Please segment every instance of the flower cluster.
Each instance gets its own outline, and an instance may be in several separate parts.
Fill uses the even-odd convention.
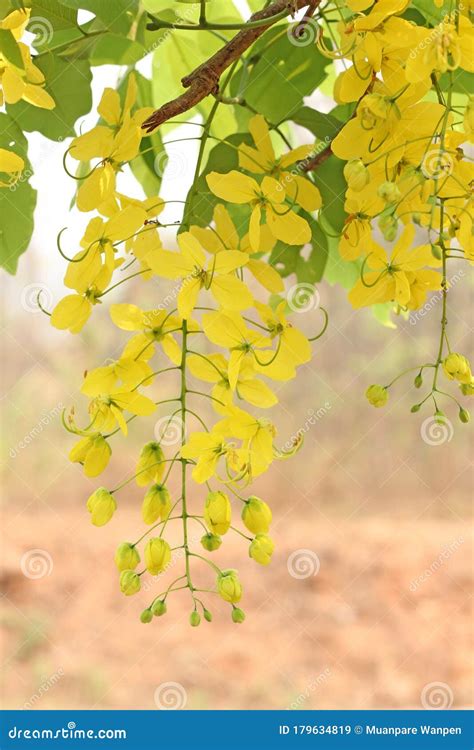
[[[348,296],[354,308],[392,302],[396,311],[403,313],[421,307],[432,290],[441,290],[443,299],[440,346],[436,361],[419,366],[415,386],[421,387],[423,369],[433,368],[433,385],[424,402],[431,396],[437,413],[441,413],[436,402],[438,372],[450,353],[446,332],[447,262],[452,259],[474,260],[472,199],[473,165],[465,146],[472,142],[473,100],[468,96],[464,107],[454,94],[456,74],[462,71],[473,72],[474,30],[465,5],[447,15],[431,30],[403,17],[407,7],[407,0],[347,0],[348,13],[337,20],[333,47],[329,49],[320,36],[318,45],[328,57],[344,60],[346,67],[336,80],[334,95],[339,104],[353,107],[353,114],[332,142],[332,152],[345,162],[344,173],[347,183],[345,198],[346,221],[339,241],[339,253],[344,260],[359,263],[360,275]],[[387,400],[390,385],[369,387],[367,398],[376,406],[382,406]]]
[[[238,533],[247,543],[250,558],[262,565],[269,564],[275,545],[269,533],[272,516],[269,504],[247,491],[252,481],[268,469],[273,462],[293,454],[302,442],[298,438],[287,453],[275,448],[276,428],[266,413],[278,400],[270,382],[288,381],[311,356],[311,342],[286,317],[286,301],[270,307],[268,298],[284,288],[279,274],[261,258],[280,239],[301,244],[311,235],[308,223],[298,213],[298,206],[315,209],[320,203],[319,192],[305,177],[281,187],[281,170],[301,155],[293,152],[276,159],[264,119],[256,116],[252,126],[258,148],[238,151],[246,170],[252,153],[267,159],[253,168],[256,179],[236,170],[226,174],[210,173],[206,180],[217,197],[249,206],[248,223],[241,238],[225,205],[217,203],[210,227],[180,226],[176,250],[163,248],[158,215],[164,206],[162,199],[135,200],[118,191],[118,174],[138,154],[144,110],[134,111],[135,83],[131,75],[122,103],[118,93],[107,88],[97,109],[105,122],[73,140],[68,154],[77,160],[93,162],[92,170],[83,178],[76,198],[79,210],[96,212],[88,223],[77,253],[70,257],[64,282],[73,291],[57,303],[51,315],[51,325],[77,334],[87,322],[93,309],[112,288],[115,269],[134,264],[140,269],[127,278],[176,280],[177,286],[176,309],[143,309],[132,303],[116,303],[109,307],[112,324],[130,335],[117,359],[87,372],[80,391],[89,399],[88,424],[79,427],[73,411],[63,418],[66,429],[79,437],[70,454],[70,460],[81,464],[87,477],[97,477],[109,464],[114,436],[127,436],[130,421],[153,414],[162,402],[176,405],[167,421],[178,420],[181,432],[180,448],[168,454],[163,439],[146,437],[133,476],[112,490],[100,486],[88,499],[87,508],[95,527],[109,523],[117,510],[120,491],[133,481],[144,491],[140,516],[147,529],[137,541],[120,543],[115,555],[121,592],[128,597],[140,591],[143,574],[158,577],[181,556],[185,571],[154,597],[141,616],[143,623],[166,613],[168,597],[174,591],[187,587],[192,597],[191,626],[213,617],[199,596],[200,586],[195,583],[195,564],[206,563],[215,575],[214,592],[231,605],[233,622],[241,623],[245,616],[239,606],[243,589],[236,569],[222,569],[210,558],[193,550],[189,526],[201,527],[201,552],[215,553],[227,533]],[[176,398],[159,400],[155,391],[160,374],[175,372],[178,383]],[[195,396],[208,398],[217,417],[211,426],[195,411]],[[182,524],[183,543],[172,548],[165,535],[170,523]],[[201,513],[189,513],[189,473],[201,498]],[[172,470],[181,469],[181,491],[175,498],[168,487]],[[202,391],[190,388],[189,375],[203,382]],[[254,281],[258,282],[264,301],[254,299]],[[208,354],[209,342],[216,350]]]

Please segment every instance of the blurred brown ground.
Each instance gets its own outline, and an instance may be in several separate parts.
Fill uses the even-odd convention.
[[[352,312],[342,290],[321,285],[321,300],[331,313],[328,334],[314,346],[314,362],[301,369],[296,380],[278,387],[280,403],[274,411],[281,446],[306,424],[304,449],[290,461],[278,463],[253,488],[273,507],[276,548],[273,565],[263,569],[248,558],[245,540],[229,533],[214,559],[223,567],[238,567],[244,584],[245,625],[232,624],[228,607],[211,595],[204,595],[215,621],[189,628],[190,597],[187,591],[172,595],[167,616],[142,626],[137,617],[164,583],[151,581],[150,589],[127,599],[120,594],[112,558],[116,544],[142,534],[139,509],[142,492],[131,484],[119,494],[119,511],[107,528],[91,527],[84,501],[96,485],[114,486],[132,472],[141,444],[152,437],[155,420],[168,412],[162,407],[155,417],[132,424],[129,438],[115,440],[112,464],[99,480],[85,479],[79,466],[68,463],[67,453],[73,441],[61,428],[57,410],[74,402],[82,419],[85,401],[77,392],[84,370],[99,364],[125,342],[127,334],[111,330],[106,310],[96,310],[95,322],[76,338],[50,329],[47,318],[32,313],[23,289],[38,278],[33,268],[8,284],[5,327],[3,451],[4,455],[2,611],[2,702],[4,707],[155,709],[155,691],[164,682],[180,683],[187,695],[186,708],[419,708],[423,687],[437,681],[448,685],[455,709],[472,703],[470,661],[472,561],[470,427],[459,423],[453,403],[444,405],[452,424],[452,438],[443,445],[428,445],[419,434],[432,409],[411,416],[408,409],[419,397],[409,377],[400,381],[384,411],[370,408],[362,395],[370,382],[387,382],[404,368],[433,358],[437,345],[439,305],[415,325],[400,319],[397,330],[383,329],[368,312]],[[454,289],[449,316],[451,347],[469,353],[468,290]],[[287,560],[294,551],[306,549],[320,558],[318,575],[299,579],[289,575]],[[22,574],[21,560],[29,550],[41,549],[51,559],[50,574],[34,580]],[[318,330],[321,318],[317,310],[292,318],[310,334]],[[161,399],[174,394],[172,377],[157,388]],[[211,584],[206,565],[195,562],[196,578]],[[193,486],[190,503],[197,511],[205,492]],[[143,306],[156,304],[156,288],[150,285]],[[198,525],[190,533],[198,540],[202,531]],[[181,560],[176,561],[169,575],[176,576]],[[180,539],[176,521],[170,538]],[[313,426],[307,419],[314,411],[318,416]]]

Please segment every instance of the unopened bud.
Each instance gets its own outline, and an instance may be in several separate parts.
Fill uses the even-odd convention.
[[[214,534],[210,533],[205,534],[201,539],[201,543],[204,548],[209,552],[217,550],[222,544],[222,540],[220,536]]]
[[[423,381],[421,373],[418,373],[414,380],[414,385],[417,389],[421,387],[423,383]]]
[[[212,620],[212,614],[209,610],[205,609],[204,608],[203,613],[204,619],[209,622],[213,621]]]
[[[190,624],[192,627],[196,627],[200,625],[201,619],[200,615],[197,611],[193,611],[190,615],[189,620]]]
[[[416,404],[412,406],[410,410],[412,412],[410,413],[415,413],[419,411],[421,407],[421,404]]]
[[[459,411],[459,418],[462,423],[468,423],[470,420],[470,416],[469,412],[465,409],[461,407]]]
[[[239,608],[235,607],[234,607],[232,611],[232,619],[234,623],[243,623],[245,619],[245,614],[243,610]]]
[[[151,622],[153,618],[153,614],[150,608],[146,608],[148,609],[143,610],[140,616],[140,619],[142,623],[149,623]]]
[[[161,600],[157,600],[151,605],[151,610],[154,616],[160,616],[164,615],[167,611],[167,606],[165,601]]]

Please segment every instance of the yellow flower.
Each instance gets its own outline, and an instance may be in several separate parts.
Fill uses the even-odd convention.
[[[96,294],[100,292],[91,288],[87,290],[84,294],[71,294],[61,299],[55,307],[51,315],[50,321],[53,326],[61,330],[67,329],[72,333],[77,333],[81,331],[90,316],[92,309],[92,305],[97,304]]]
[[[410,224],[405,229],[394,246],[390,261],[387,257],[385,249],[372,240],[368,247],[367,264],[373,270],[365,274],[363,279],[359,279],[349,294],[349,300],[355,308],[383,302],[394,301],[401,306],[413,309],[422,303],[428,291],[441,288],[441,276],[435,271],[423,269],[426,265],[435,266],[439,265],[439,261],[434,258],[429,245],[412,248],[415,235],[415,228]],[[413,296],[413,290],[416,284],[421,285],[421,294],[418,288],[416,297]]]
[[[151,384],[153,371],[152,368],[144,361],[123,357],[109,365],[96,368],[86,373],[84,382],[81,388],[81,392],[89,396],[94,396],[102,392],[108,392],[114,388],[119,380],[124,390],[132,390],[140,384],[147,385]]]
[[[182,458],[191,459],[197,459],[196,466],[193,467],[192,474],[194,480],[200,484],[205,482],[211,478],[216,472],[218,462],[221,457],[227,455],[228,448],[222,434],[211,432],[196,432],[191,434],[187,442],[181,449],[180,454]]]
[[[285,202],[285,192],[281,185],[273,178],[265,176],[260,186],[256,180],[235,170],[225,174],[214,172],[209,173],[206,177],[210,190],[218,197],[230,203],[243,204],[249,204],[251,208],[251,214],[249,228],[249,240],[251,248],[255,252],[260,251],[261,220],[265,218],[266,223],[274,237],[290,245],[303,245],[311,240],[311,230],[307,221],[292,210]]]
[[[130,74],[123,107],[121,107],[119,94],[116,90],[108,88],[105,89],[98,107],[98,113],[108,125],[97,125],[90,131],[73,139],[69,150],[72,157],[77,160],[87,162],[97,157],[101,160],[88,177],[84,179],[78,191],[76,202],[79,209],[86,212],[100,207],[114,196],[115,188],[115,178],[123,163],[130,161],[138,154],[143,133],[140,126],[140,118],[132,117],[131,110],[136,98],[136,84],[134,76]]]
[[[306,177],[299,173],[297,167],[291,171],[287,171],[287,168],[308,157],[314,148],[310,145],[300,146],[277,158],[271,140],[268,126],[262,115],[258,114],[250,119],[248,127],[254,141],[256,148],[251,147],[244,143],[239,146],[239,166],[243,169],[258,174],[266,174],[274,178],[279,182],[290,199],[308,211],[313,211],[321,207],[321,196],[317,187]]]
[[[227,570],[223,570],[218,576],[217,581],[217,586],[218,592],[222,599],[231,603],[235,603],[240,601],[242,594],[242,586],[238,577],[237,571],[231,569]]]
[[[250,329],[238,313],[218,313],[207,313],[203,315],[202,325],[206,336],[212,343],[230,350],[228,369],[229,384],[232,390],[236,389],[239,378],[240,372],[245,363],[255,361],[255,352],[271,345],[270,339],[255,331]]]
[[[100,433],[94,435],[83,437],[71,450],[69,454],[69,460],[73,462],[83,463],[84,473],[87,477],[94,477],[99,475],[108,465],[112,451],[106,440]]]
[[[124,435],[128,435],[128,426],[122,411],[127,411],[137,416],[147,416],[151,414],[155,411],[156,407],[155,403],[150,399],[135,391],[126,391],[119,388],[114,388],[107,392],[102,392],[99,383],[95,389],[92,384],[88,391],[95,396],[90,403],[89,408],[93,426],[101,431],[108,430],[113,430],[117,424]]]
[[[474,72],[474,60],[473,56],[474,40],[474,29],[469,19],[463,15],[455,14],[451,16],[447,15],[440,24],[433,29],[426,29],[422,27],[416,27],[415,45],[412,53],[408,57],[405,72],[406,81],[417,82],[428,80],[432,72],[441,73],[454,70],[460,67],[470,72]]]
[[[233,391],[230,384],[228,372],[229,363],[222,354],[210,354],[206,356],[190,355],[187,359],[187,364],[191,373],[195,376],[207,382],[215,384],[212,390],[212,396],[215,400],[214,407],[218,412],[222,410],[222,405],[226,406],[232,403],[233,397]],[[276,396],[266,384],[255,377],[255,369],[251,361],[243,361],[239,371],[235,391],[239,398],[261,408],[268,408],[276,404],[278,400]]]
[[[131,338],[124,350],[122,357],[136,359],[142,358],[146,360],[150,359],[155,353],[155,345],[160,344],[167,357],[176,365],[180,364],[181,356],[181,349],[171,333],[181,327],[182,320],[174,315],[170,315],[163,309],[157,309],[145,311],[133,304],[122,303],[111,305],[110,310],[111,317],[116,326],[123,330],[130,331],[141,331],[143,332]]]
[[[52,109],[56,106],[53,99],[44,88],[45,79],[42,72],[32,61],[30,50],[25,44],[19,41],[25,30],[30,18],[30,9],[23,9],[14,11],[0,21],[0,28],[4,34],[10,35],[11,44],[16,46],[19,65],[11,60],[6,53],[0,53],[0,106],[6,104],[13,104],[21,100],[25,101],[37,107],[45,109]]]
[[[267,328],[271,340],[277,340],[276,352],[267,353],[263,352],[259,357],[255,367],[257,371],[275,380],[287,380],[293,378],[296,373],[296,367],[311,360],[311,345],[303,333],[287,320],[284,313],[286,305],[285,301],[280,302],[274,312],[270,306],[255,301],[254,305],[258,312],[261,319]]]
[[[219,535],[224,535],[229,530],[231,523],[231,505],[228,497],[224,492],[217,491],[215,492],[209,492],[206,499],[204,511],[204,519],[210,531]]]
[[[142,518],[146,524],[152,524],[159,520],[164,520],[168,517],[172,508],[170,494],[166,487],[159,484],[153,484],[148,490],[145,495],[142,506]]]
[[[189,228],[191,233],[210,253],[216,253],[226,250],[239,250],[250,255],[254,254],[254,250],[250,247],[248,233],[240,240],[239,236],[226,207],[221,204],[217,204],[213,212],[214,228],[204,228],[194,225]],[[278,272],[265,261],[250,257],[244,267],[244,271],[249,271],[264,288],[275,294],[283,290],[284,286],[282,279]],[[271,252],[276,242],[267,225],[262,225],[260,229],[260,244],[259,251],[266,254]]]
[[[96,526],[102,526],[108,523],[112,517],[117,507],[116,502],[112,494],[106,489],[102,487],[94,491],[88,499],[87,502],[87,508],[91,515],[91,521]]]
[[[252,476],[257,476],[265,472],[274,459],[273,446],[273,439],[276,433],[274,425],[267,418],[258,418],[235,406],[229,406],[227,410],[228,416],[216,423],[213,430],[220,435],[236,437],[243,440],[242,450],[237,452],[244,460],[248,467],[248,473]]]
[[[145,486],[151,482],[159,483],[163,477],[165,469],[165,457],[162,449],[159,443],[155,441],[150,441],[143,446],[136,469],[136,484],[141,487]]]
[[[382,386],[374,384],[374,385],[369,386],[365,394],[370,404],[378,408],[383,407],[387,403],[388,397],[388,392],[386,388]]]
[[[468,359],[463,355],[458,353],[452,352],[444,359],[442,364],[443,370],[447,378],[451,380],[456,380],[463,384],[470,384],[472,380],[471,367]]]
[[[82,249],[73,257],[73,261],[69,263],[64,281],[66,285],[81,294],[93,285],[104,291],[109,284],[115,269],[123,262],[123,258],[119,259],[115,257],[114,243],[127,239],[137,231],[143,224],[147,215],[142,208],[131,206],[116,213],[107,223],[101,217],[94,217],[89,223],[81,243]]]
[[[146,545],[144,552],[146,568],[153,575],[157,575],[165,569],[169,563],[171,558],[171,550],[167,541],[159,537],[156,537],[149,540]]]
[[[198,295],[201,289],[209,289],[221,307],[228,310],[243,310],[252,304],[252,296],[245,284],[232,273],[246,264],[249,255],[236,250],[223,250],[207,259],[204,250],[194,235],[189,232],[184,232],[177,237],[181,252],[179,253],[163,250],[159,250],[146,258],[152,270],[161,277],[172,279],[184,279],[178,296],[177,305],[180,316],[185,319],[189,318],[197,302]]]
[[[129,596],[133,595],[139,592],[141,587],[141,583],[139,575],[132,570],[122,570],[120,577],[120,587],[121,591],[124,595]]]
[[[249,556],[261,565],[268,565],[271,561],[271,557],[275,547],[273,540],[265,533],[258,533],[251,543],[249,549]]]
[[[267,503],[266,503],[256,496],[252,496],[248,498],[242,510],[242,519],[247,529],[255,534],[264,533],[268,533],[272,519],[272,513],[270,508]]]
[[[134,570],[140,562],[140,556],[135,546],[128,542],[122,542],[117,548],[114,559],[116,565],[119,571],[121,572],[125,570]]]
[[[0,187],[10,187],[16,183],[20,177],[25,165],[23,158],[11,151],[6,149],[0,148],[0,173],[4,173],[11,176],[7,182],[0,180]]]

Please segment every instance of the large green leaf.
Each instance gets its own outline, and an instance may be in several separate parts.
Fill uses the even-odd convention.
[[[31,8],[31,15],[28,30],[37,35],[42,39],[47,37],[48,25],[55,30],[71,28],[75,27],[77,18],[77,11],[72,8],[65,7],[65,4],[57,0],[33,0]]]
[[[62,4],[70,8],[86,10],[97,16],[107,29],[119,34],[127,34],[136,18],[138,7],[138,0],[62,0]]]
[[[155,161],[158,154],[162,153],[163,149],[162,139],[159,130],[152,134],[142,139],[140,147],[140,154],[131,162],[130,166],[133,173],[136,178],[140,183],[146,195],[151,196],[158,195],[162,180],[161,172],[156,166]],[[150,81],[137,72],[134,73],[137,83],[137,106],[142,107],[147,106],[151,100],[151,91],[152,85]]]
[[[25,131],[39,131],[52,140],[60,140],[74,135],[74,122],[81,116],[89,112],[92,106],[91,83],[91,72],[88,62],[83,60],[67,61],[56,56],[47,54],[38,58],[36,63],[43,73],[46,81],[46,88],[53,98],[56,104],[55,108],[49,111],[37,108],[23,101],[13,105],[8,105],[7,110]]]
[[[344,202],[347,185],[343,174],[344,162],[332,155],[328,159],[317,167],[313,172],[314,180],[322,195],[323,203],[321,214],[324,220],[323,227],[328,223],[337,232],[341,231],[343,225],[347,214],[344,210]]]
[[[304,106],[291,115],[291,120],[297,124],[307,129],[320,140],[332,140],[341,128],[341,123],[337,118],[330,114],[320,112],[310,107]]]
[[[34,223],[33,215],[36,204],[36,192],[28,182],[28,178],[31,174],[31,168],[27,156],[27,140],[13,120],[6,113],[0,113],[0,147],[11,150],[23,158],[25,162],[25,169],[21,178],[12,188],[0,188],[0,265],[10,273],[15,273],[19,257],[28,247],[32,234]]]
[[[0,53],[8,63],[20,69],[24,69],[24,66],[20,50],[16,41],[11,31],[7,29],[0,29]]]
[[[138,42],[116,34],[108,33],[97,39],[90,53],[90,63],[95,66],[107,64],[124,65],[133,65],[146,55],[146,49]]]
[[[294,273],[298,282],[317,283],[322,279],[328,256],[328,245],[327,238],[316,220],[305,212],[301,212],[312,228],[311,250],[308,256],[303,255],[301,246],[290,246],[278,241],[270,256],[270,262],[284,278]]]
[[[244,98],[254,108],[274,123],[290,118],[293,113],[303,105],[303,97],[312,92],[324,78],[326,65],[331,64],[319,51],[314,43],[299,47],[288,34],[288,24],[277,26],[267,31],[255,46],[251,53],[252,59],[256,59],[244,87]]]

